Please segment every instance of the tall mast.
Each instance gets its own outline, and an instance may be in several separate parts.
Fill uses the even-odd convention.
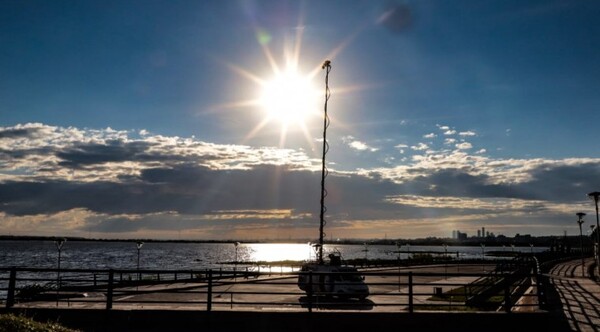
[[[319,246],[317,259],[319,264],[323,264],[323,250],[325,233],[324,232],[324,227],[326,223],[324,216],[327,210],[325,203],[325,198],[327,195],[327,191],[325,188],[325,179],[328,173],[326,165],[326,155],[329,149],[327,141],[326,133],[330,123],[330,120],[328,116],[328,103],[331,93],[328,82],[329,74],[331,70],[331,61],[326,59],[321,68],[326,70],[325,83],[325,98],[324,105],[323,128],[322,164],[321,183],[320,210]]]

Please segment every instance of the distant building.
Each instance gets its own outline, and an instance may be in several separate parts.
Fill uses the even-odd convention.
[[[481,234],[484,238],[486,233],[485,231],[485,227],[482,227],[481,232]]]
[[[481,237],[481,231],[479,230],[477,230],[477,236],[478,238]]]

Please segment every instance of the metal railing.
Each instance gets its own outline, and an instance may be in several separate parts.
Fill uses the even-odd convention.
[[[321,310],[365,310],[406,312],[425,311],[502,311],[525,310],[538,308],[538,297],[546,292],[534,289],[542,284],[538,282],[537,270],[525,265],[519,268],[500,269],[500,265],[488,265],[488,272],[481,272],[481,265],[462,265],[459,272],[448,272],[448,266],[441,265],[422,269],[398,267],[362,270],[359,273],[370,290],[366,300],[348,290],[358,281],[348,281],[347,275],[356,273],[285,272],[202,270],[120,270],[60,269],[24,268],[0,268],[0,298],[6,308],[17,307],[46,307],[112,309],[150,309],[245,310],[254,308],[278,310],[306,311]],[[310,283],[307,293],[298,289],[298,277],[306,274]]]

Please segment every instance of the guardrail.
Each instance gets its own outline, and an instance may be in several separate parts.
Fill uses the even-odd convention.
[[[340,293],[340,289],[351,287],[357,281],[345,282],[345,275],[357,273],[281,272],[190,270],[127,270],[54,269],[30,268],[0,268],[0,296],[6,308],[17,307],[43,307],[111,309],[115,308],[140,309],[170,309],[223,310],[255,308],[304,311],[323,310],[370,310],[408,312],[423,311],[499,311],[510,312],[517,308],[537,307],[539,291],[525,292],[536,286],[537,270],[526,269],[500,270],[498,265],[488,267],[488,272],[481,272],[481,265],[460,265],[461,272],[448,272],[448,265],[434,267],[416,269],[409,271],[399,267],[364,270],[359,272],[370,289],[369,296],[363,301],[350,292]],[[298,277],[302,275],[308,275],[310,282],[318,282],[320,291],[315,292],[312,283],[307,293],[298,289]],[[335,279],[337,289],[331,285]],[[530,297],[532,301],[521,301]]]

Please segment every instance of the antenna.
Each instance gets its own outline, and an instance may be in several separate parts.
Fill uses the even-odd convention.
[[[323,128],[322,166],[321,181],[320,213],[319,245],[317,259],[319,264],[323,264],[323,249],[325,233],[324,232],[324,227],[326,223],[324,216],[327,210],[325,203],[325,198],[327,195],[327,191],[325,188],[325,179],[328,175],[328,171],[326,165],[326,155],[329,149],[327,141],[326,133],[330,123],[330,120],[328,116],[328,101],[331,95],[328,81],[331,68],[331,60],[325,60],[321,68],[326,70],[325,83],[325,98],[324,105]]]

